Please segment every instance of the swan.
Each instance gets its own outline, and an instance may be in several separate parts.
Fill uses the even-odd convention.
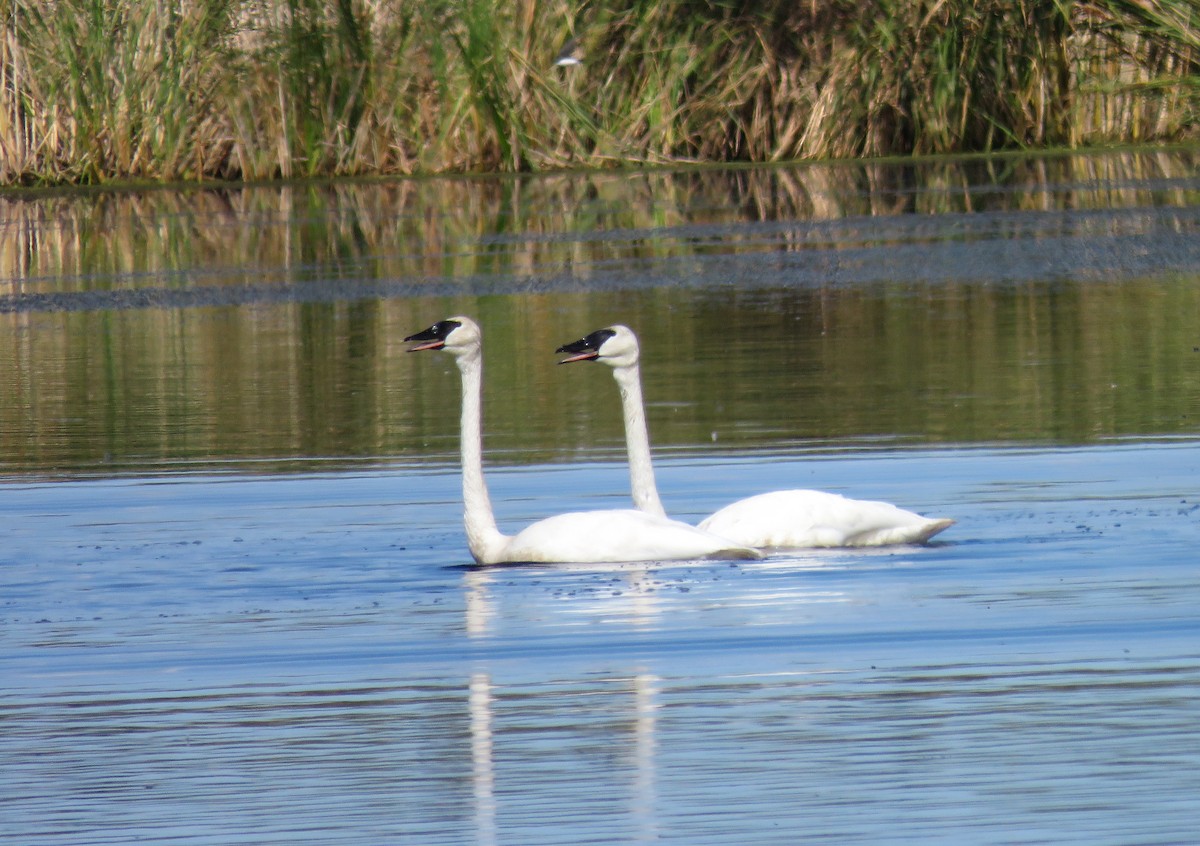
[[[811,490],[782,490],[748,497],[728,505],[699,523],[698,527],[740,544],[762,550],[821,547],[857,547],[923,543],[953,524],[953,520],[927,518],[888,503],[850,499],[837,494]],[[627,326],[617,325],[595,331],[580,340],[559,347],[557,352],[570,354],[560,364],[582,361],[599,361],[610,366],[621,393],[633,498],[637,508],[653,515],[666,516],[655,484],[640,382],[639,347],[636,335]]]
[[[482,402],[482,334],[478,325],[468,317],[456,316],[438,322],[404,340],[418,343],[408,351],[445,350],[453,354],[462,379],[461,450],[465,527],[471,554],[478,564],[533,562],[542,563],[616,563],[672,560],[721,559],[757,559],[762,555],[752,548],[740,546],[691,525],[634,509],[589,511],[563,514],[537,521],[514,536],[505,536],[497,528],[484,478],[482,460],[481,406]]]

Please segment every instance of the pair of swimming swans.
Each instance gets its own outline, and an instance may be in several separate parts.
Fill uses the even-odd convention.
[[[634,503],[637,508],[567,513],[540,520],[511,537],[497,529],[482,471],[482,331],[472,319],[456,315],[404,339],[417,344],[410,351],[445,350],[453,354],[462,379],[461,447],[465,525],[470,552],[477,563],[607,563],[707,559],[760,559],[762,549],[878,545],[924,542],[954,522],[924,518],[886,503],[860,501],[817,491],[780,491],[743,499],[718,511],[695,527],[667,517],[655,485],[640,385],[639,350],[635,334],[624,325],[602,329],[557,350],[571,355],[561,363],[596,360],[611,366],[622,397]]]
[[[406,338],[406,342],[418,342],[410,351],[445,350],[453,354],[462,379],[461,448],[465,527],[470,551],[477,564],[533,562],[546,563],[604,563],[704,559],[752,559],[762,557],[755,549],[733,543],[701,529],[658,515],[632,509],[577,512],[557,515],[534,523],[512,537],[498,531],[483,475],[481,431],[482,374],[481,331],[472,319],[459,316],[440,321],[427,329]]]

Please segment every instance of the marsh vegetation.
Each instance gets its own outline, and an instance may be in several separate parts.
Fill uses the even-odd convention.
[[[681,3],[627,1],[584,4],[448,0],[406,4],[397,0],[187,0],[183,3],[65,0],[5,3],[0,16],[0,183],[97,183],[115,180],[273,179],[317,176],[537,170],[639,163],[835,158],[1175,140],[1193,136],[1200,94],[1200,11],[1195,0],[967,2]],[[574,36],[584,50],[584,64],[560,69],[552,64],[561,45]]]

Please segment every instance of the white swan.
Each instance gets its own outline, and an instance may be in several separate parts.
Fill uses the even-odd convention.
[[[783,490],[752,496],[726,506],[700,523],[698,527],[743,545],[761,549],[827,547],[860,547],[924,542],[953,524],[954,520],[926,518],[884,502],[853,500],[840,495],[811,490]],[[639,347],[636,335],[627,327],[618,325],[595,331],[581,340],[560,347],[557,352],[571,355],[560,363],[595,360],[608,364],[621,391],[633,496],[636,507],[648,513],[665,516],[655,483],[640,384]]]
[[[482,379],[481,330],[470,318],[458,316],[443,320],[404,340],[420,342],[409,352],[444,349],[454,354],[462,379],[461,448],[465,526],[471,554],[480,565],[516,562],[566,563],[610,563],[714,558],[723,559],[750,559],[762,557],[756,550],[738,545],[687,524],[633,509],[578,512],[558,515],[534,523],[515,536],[505,536],[497,528],[484,479],[482,461],[481,403]]]

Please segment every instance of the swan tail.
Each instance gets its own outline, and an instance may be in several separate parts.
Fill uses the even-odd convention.
[[[930,540],[934,536],[945,530],[954,524],[955,520],[947,518],[931,519],[922,529],[922,530],[913,542],[918,543],[924,543]]]
[[[934,536],[953,525],[955,521],[951,519],[924,519],[919,523],[865,532],[855,537],[846,538],[845,546],[881,546],[905,544],[925,544]]]
[[[728,549],[721,550],[709,557],[714,560],[759,560],[765,557],[764,553],[759,550],[749,547],[735,546]]]

